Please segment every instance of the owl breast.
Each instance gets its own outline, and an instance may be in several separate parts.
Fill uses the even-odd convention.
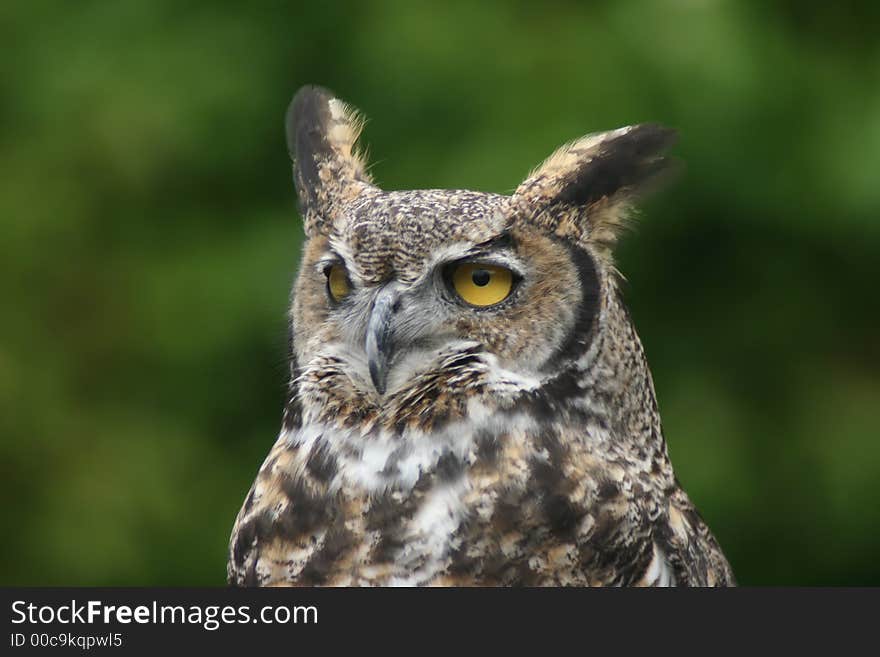
[[[474,355],[468,366],[451,375],[467,381],[466,371],[473,376],[467,401],[442,399],[445,381],[436,389],[415,386],[402,391],[398,400],[368,417],[327,414],[327,402],[302,414],[302,425],[289,421],[260,471],[239,518],[232,544],[231,577],[245,584],[358,585],[510,585],[583,585],[615,583],[631,574],[632,584],[647,571],[655,552],[646,534],[648,515],[659,515],[650,487],[628,477],[626,463],[596,448],[609,443],[608,422],[600,416],[579,415],[576,429],[540,417],[529,382],[498,374],[497,364],[487,362],[488,355]],[[446,408],[440,415],[425,410]],[[320,389],[326,395],[326,376]]]

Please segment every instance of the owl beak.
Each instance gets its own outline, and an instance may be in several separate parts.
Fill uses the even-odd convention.
[[[394,352],[392,318],[399,308],[400,302],[398,291],[392,287],[387,287],[379,292],[373,304],[367,328],[365,346],[370,376],[377,392],[381,395],[385,393],[388,373],[390,362]]]

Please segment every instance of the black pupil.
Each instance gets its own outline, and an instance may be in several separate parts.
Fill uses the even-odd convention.
[[[481,287],[486,286],[490,282],[491,276],[490,272],[482,269],[477,269],[472,274],[472,280],[475,285]]]

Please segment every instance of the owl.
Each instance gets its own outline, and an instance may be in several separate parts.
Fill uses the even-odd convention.
[[[231,534],[227,573],[232,585],[367,586],[733,586],[733,573],[715,538],[676,479],[664,439],[653,382],[643,348],[622,298],[612,250],[635,202],[669,170],[673,130],[647,123],[582,137],[558,149],[509,195],[460,190],[384,191],[374,184],[356,144],[362,124],[357,112],[325,89],[306,86],[295,95],[286,117],[287,140],[306,238],[289,311],[290,376],[280,432],[246,497]]]

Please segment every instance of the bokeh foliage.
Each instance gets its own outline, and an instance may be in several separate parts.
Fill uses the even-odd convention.
[[[670,449],[679,477],[707,518],[745,584],[880,584],[880,362],[877,287],[880,264],[880,47],[877,4],[707,1],[513,2],[178,2],[170,0],[65,3],[24,0],[0,8],[0,257],[3,312],[0,327],[0,491],[3,503],[0,584],[223,584],[226,543],[234,515],[278,428],[285,369],[285,308],[302,241],[281,124],[286,103],[301,83],[320,82],[362,108],[372,120],[365,133],[377,180],[386,188],[461,187],[506,192],[557,145],[584,133],[652,119],[680,128],[685,175],[646,207],[643,220],[619,251],[619,266],[630,281],[627,295],[653,368]]]

